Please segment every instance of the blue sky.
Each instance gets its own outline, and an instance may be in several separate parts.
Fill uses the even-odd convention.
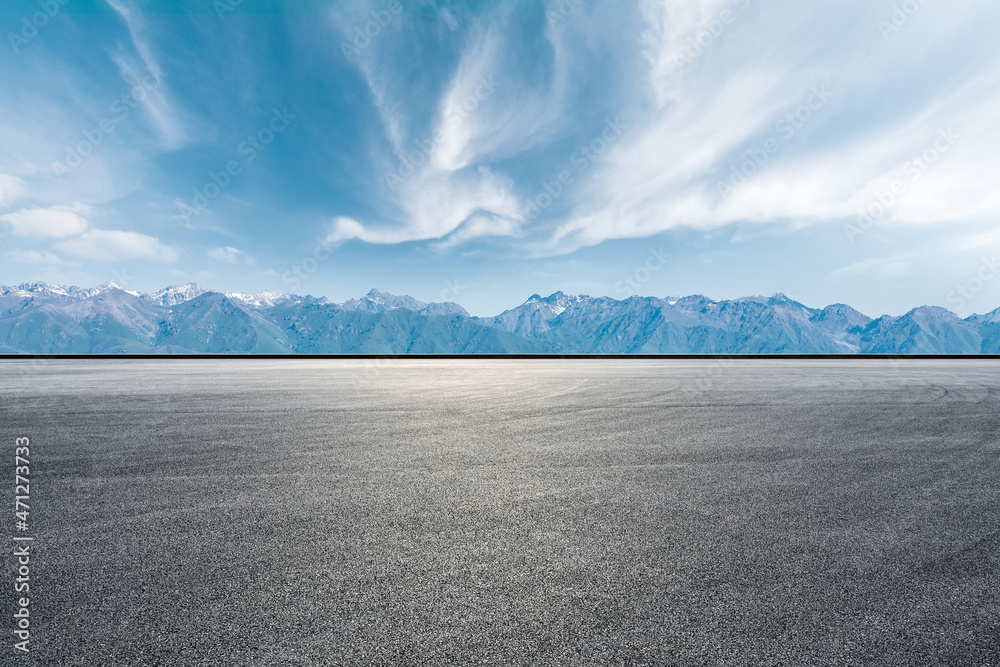
[[[345,300],[375,288],[428,300],[456,300],[475,314],[492,314],[553,290],[606,296],[704,294],[717,299],[782,292],[814,307],[844,301],[873,316],[933,303],[966,315],[999,307],[1000,216],[1000,44],[995,36],[1000,7],[994,0],[788,0],[680,0],[512,2],[339,2],[6,0],[0,13],[0,284],[43,281],[91,286],[110,281],[144,292],[191,281],[222,291],[278,290]]]

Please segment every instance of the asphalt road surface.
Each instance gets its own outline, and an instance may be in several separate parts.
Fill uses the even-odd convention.
[[[1000,361],[370,360],[158,360],[147,361],[0,361],[0,474],[5,537],[30,535],[30,655],[14,650],[17,559],[4,547],[0,665],[317,665],[359,664],[682,665],[1000,665]],[[31,438],[29,530],[17,532],[14,514],[15,438]]]

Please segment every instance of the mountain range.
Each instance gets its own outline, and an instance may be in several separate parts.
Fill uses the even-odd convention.
[[[31,283],[0,288],[0,354],[629,354],[1000,354],[1000,310],[963,319],[941,307],[920,307],[898,317],[871,318],[844,304],[812,309],[781,294],[716,301],[703,296],[613,298],[568,295],[560,292],[544,297],[535,294],[519,306],[493,317],[473,317],[457,303],[425,303],[408,296],[397,296],[373,290],[364,296],[338,304],[323,298],[268,292],[254,294],[213,292],[192,283],[144,295],[112,283],[91,289]]]

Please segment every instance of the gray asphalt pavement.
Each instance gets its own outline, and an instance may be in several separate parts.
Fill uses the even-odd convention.
[[[7,507],[13,509],[15,437],[31,438],[31,655],[22,656],[12,649],[16,560],[5,547],[0,662],[11,665],[332,665],[340,664],[695,665],[1000,665],[1000,361],[301,360],[0,361],[0,470]],[[4,520],[6,535],[17,535],[12,511]]]

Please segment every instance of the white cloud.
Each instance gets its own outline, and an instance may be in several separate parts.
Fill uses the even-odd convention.
[[[779,71],[741,72],[713,85],[711,90],[693,91],[651,119],[626,122],[620,138],[603,154],[596,157],[590,170],[582,176],[586,187],[570,219],[560,225],[553,237],[555,250],[571,250],[582,245],[593,245],[608,239],[646,236],[677,226],[707,227],[715,224],[715,182],[705,180],[721,159],[767,128],[768,124],[782,105],[775,89],[782,75]],[[740,109],[740,114],[734,116],[733,109]]]
[[[228,246],[224,247],[219,247],[208,251],[209,257],[230,264],[242,264],[248,268],[256,268],[257,264],[256,260],[242,251],[233,247]]]
[[[662,108],[681,93],[678,74],[690,63],[710,49],[716,41],[721,39],[728,26],[737,20],[739,13],[749,5],[748,0],[641,0],[640,8],[644,22],[644,29],[640,37],[649,72],[649,84],[656,98],[657,108]]]
[[[475,142],[485,130],[483,117],[485,113],[483,107],[501,84],[496,79],[495,62],[496,54],[499,49],[499,36],[493,30],[477,41],[476,55],[471,58],[467,56],[461,61],[459,68],[440,104],[438,126],[434,136],[436,140],[430,158],[434,168],[441,171],[454,171],[469,165],[476,157]]]
[[[374,244],[436,239],[443,248],[488,235],[523,236],[527,250],[543,255],[559,254],[612,239],[644,237],[680,227],[708,230],[738,223],[779,224],[789,230],[812,224],[844,224],[902,178],[904,189],[878,223],[933,225],[982,222],[1000,216],[1000,190],[993,182],[1000,164],[1000,128],[994,121],[1000,101],[1000,50],[986,42],[967,48],[967,29],[985,23],[998,7],[984,0],[958,0],[951,6],[929,4],[890,39],[884,39],[877,23],[891,14],[891,8],[861,0],[817,0],[807,6],[735,0],[636,0],[638,10],[613,19],[585,7],[569,19],[548,20],[546,50],[530,44],[532,57],[524,58],[526,38],[499,13],[471,18],[454,69],[446,79],[416,86],[399,78],[408,37],[400,22],[375,39],[354,61],[367,79],[393,156],[374,155],[380,171],[394,182],[374,198],[384,207],[368,219],[337,218],[332,224],[328,240],[360,239]],[[559,202],[526,220],[515,200],[532,197],[561,169],[572,173],[574,183],[560,192]],[[626,133],[578,169],[567,146],[586,149],[600,139],[605,109],[628,125]],[[917,177],[907,174],[907,161],[934,146],[940,130],[954,126],[962,137]],[[774,147],[735,188],[719,189],[767,144]],[[933,43],[948,64],[930,68],[924,56],[926,43]],[[607,99],[594,99],[587,77],[607,91]],[[441,86],[433,96],[428,114],[428,87]]]
[[[541,254],[567,252],[611,239],[647,236],[678,227],[709,229],[741,222],[800,225],[849,221],[893,187],[900,191],[878,223],[942,225],[1000,217],[1000,190],[991,179],[1000,167],[1000,130],[994,120],[1000,98],[1000,51],[992,48],[942,86],[928,87],[922,63],[912,57],[929,36],[960,41],[957,26],[982,20],[986,3],[966,2],[954,12],[936,5],[923,8],[920,19],[887,42],[876,31],[879,8],[859,3],[820,3],[813,9],[756,5],[741,12],[742,0],[650,0],[642,4],[647,27],[641,39],[658,113],[638,117],[625,140],[608,151],[586,177],[573,210],[559,223]],[[830,11],[848,11],[857,24],[872,30],[841,34],[844,49],[817,48],[817,23]],[[737,185],[724,194],[719,189],[771,138],[774,150]],[[960,137],[926,167],[915,170],[910,160],[947,144],[940,135],[953,127]],[[770,47],[752,60],[746,57],[748,34]],[[731,21],[715,34],[705,28],[729,8]],[[908,90],[906,103],[889,94],[889,90]],[[781,123],[794,113],[801,113],[794,125]]]
[[[95,261],[119,261],[135,259],[147,259],[159,262],[173,262],[179,260],[179,251],[164,244],[157,238],[135,232],[115,230],[102,230],[92,229],[77,238],[64,241],[56,245],[56,249],[68,254]]]
[[[22,236],[52,238],[65,238],[78,235],[86,231],[90,225],[83,216],[89,213],[91,209],[83,204],[74,204],[69,206],[59,206],[43,209],[25,209],[18,212],[0,216],[0,219],[10,224],[15,235]]]
[[[407,87],[396,80],[398,68],[387,55],[399,48],[401,38],[373,39],[371,45],[359,54],[356,64],[368,82],[386,137],[394,148],[392,157],[376,156],[376,162],[383,164],[383,180],[392,182],[379,197],[395,209],[383,215],[383,220],[363,221],[342,217],[333,221],[327,241],[334,242],[355,238],[375,244],[451,238],[443,245],[451,245],[483,235],[518,235],[522,221],[512,179],[483,164],[514,155],[550,138],[562,128],[560,116],[567,86],[567,62],[555,30],[549,34],[556,56],[552,76],[521,72],[509,64],[523,45],[499,25],[475,20],[467,35],[464,49],[454,72],[438,99],[430,127],[418,127],[409,111],[414,102],[401,97]]]
[[[67,263],[52,252],[46,252],[15,250],[8,253],[8,258],[12,261],[17,263],[51,265],[59,265]]]
[[[494,27],[474,36],[439,104],[434,148],[431,157],[432,166],[439,171],[455,171],[497,154],[511,155],[526,149],[545,135],[545,127],[557,118],[562,105],[557,92],[545,89],[537,90],[524,84],[504,63],[508,47],[500,30]],[[565,82],[557,73],[554,88],[560,90]]]
[[[15,200],[23,193],[24,185],[23,181],[16,177],[8,174],[0,174],[0,207],[11,203]]]
[[[816,222],[846,217],[856,219],[860,212],[881,203],[886,210],[876,217],[879,224],[940,224],[1000,214],[1000,193],[989,176],[998,167],[996,151],[1000,149],[1000,131],[988,117],[1000,102],[1000,93],[972,88],[954,94],[914,113],[912,118],[904,118],[895,131],[860,136],[795,159],[777,163],[754,178],[711,211],[719,223],[740,220],[766,222],[778,219],[797,219],[803,222]]]
[[[160,67],[153,54],[152,48],[144,33],[145,27],[137,17],[137,13],[127,0],[105,0],[115,10],[126,24],[134,48],[142,60],[142,67],[132,64],[121,53],[115,57],[115,61],[124,80],[131,86],[142,89],[143,93],[136,98],[142,105],[160,136],[160,140],[164,148],[173,150],[182,146],[188,141],[185,131],[169,100],[162,84],[166,74]]]
[[[449,248],[478,238],[492,236],[516,236],[520,234],[521,228],[520,224],[515,220],[487,214],[481,215],[474,214],[460,227],[436,246],[440,248]]]
[[[344,216],[340,216],[331,223],[329,231],[324,242],[332,244],[351,239],[359,239],[368,242],[374,242],[391,243],[395,240],[388,240],[388,236],[383,237],[385,240],[378,241],[374,240],[375,236],[367,231],[363,225],[355,219]]]
[[[487,217],[504,222],[505,229],[515,230],[521,219],[510,179],[496,175],[484,168],[452,173],[427,174],[406,182],[400,204],[407,215],[407,225],[365,226],[353,218],[341,217],[333,222],[326,242],[333,243],[354,238],[371,243],[395,243],[443,238],[474,218]]]
[[[447,88],[439,101],[432,165],[439,171],[455,171],[470,165],[516,155],[549,140],[566,129],[567,118],[564,113],[571,87],[570,66],[572,58],[566,28],[549,22],[546,35],[553,53],[551,65],[545,63],[545,76],[540,76],[543,63],[534,65],[538,70],[519,71],[511,65],[524,45],[510,36],[510,31],[503,25],[480,26],[470,32],[465,51]]]

